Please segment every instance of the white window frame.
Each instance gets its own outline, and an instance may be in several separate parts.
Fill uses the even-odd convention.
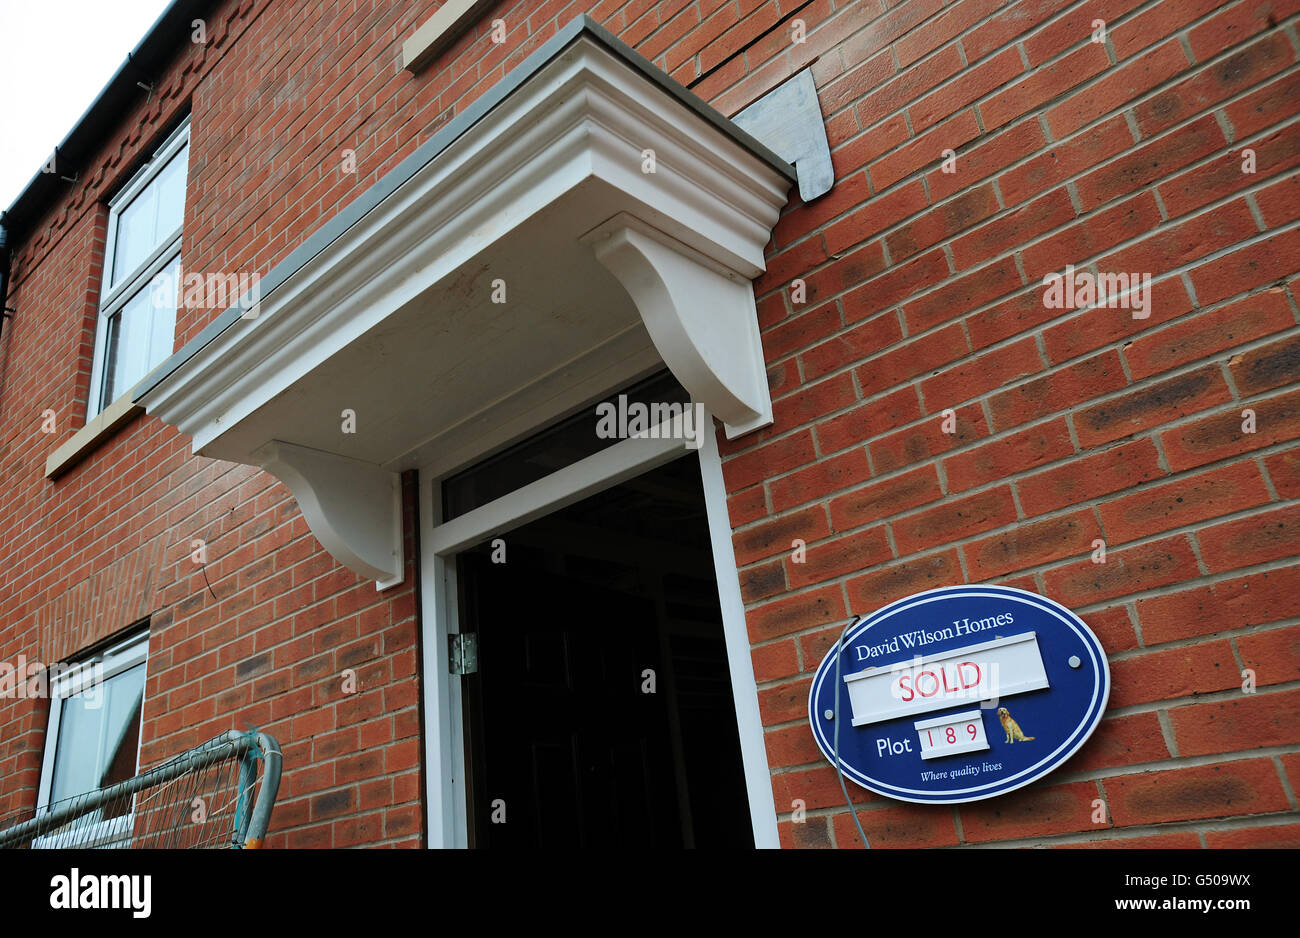
[[[491,537],[498,536],[678,458],[697,458],[684,439],[673,439],[666,428],[659,438],[626,439],[451,520],[442,523],[442,482],[459,467],[423,467],[420,471],[420,536],[425,732],[427,826],[429,848],[465,848],[468,844],[465,744],[461,677],[450,673],[447,636],[460,632],[455,555]],[[735,559],[724,483],[712,416],[706,412],[702,444],[698,451],[745,780],[748,805],[756,848],[779,848],[778,828],[748,633]]]
[[[85,690],[97,680],[107,683],[114,676],[141,665],[145,666],[145,687],[148,679],[148,653],[150,632],[147,628],[89,658],[60,674],[49,686],[50,702],[49,720],[46,730],[36,817],[49,811],[63,700]],[[34,838],[32,847],[90,848],[107,845],[128,838],[134,826],[134,798],[132,810],[122,817],[97,822],[86,829],[70,842],[66,834],[52,834]],[[138,734],[134,773],[139,772],[139,757],[142,733]],[[143,706],[141,712],[141,731],[143,724]]]
[[[120,282],[109,288],[115,258],[117,222],[122,211],[153,182],[176,154],[189,145],[189,117],[167,138],[150,159],[109,202],[109,217],[93,360],[86,418],[87,423],[114,402],[103,398],[107,349],[107,333],[109,320],[153,277],[166,268],[180,254],[184,212],[182,207],[182,223],[163,239],[151,254],[133,271],[126,272]],[[188,185],[188,153],[186,159],[186,180]],[[180,288],[178,283],[178,310]]]

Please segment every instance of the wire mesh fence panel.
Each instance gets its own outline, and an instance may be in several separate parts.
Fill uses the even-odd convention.
[[[38,808],[31,819],[0,822],[0,847],[108,849],[119,848],[180,849],[247,848],[261,846],[278,789],[280,770],[279,744],[267,734],[231,731],[116,785],[80,794]]]

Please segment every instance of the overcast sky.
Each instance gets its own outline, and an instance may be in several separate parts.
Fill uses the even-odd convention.
[[[0,210],[8,208],[89,106],[171,0],[0,0]]]

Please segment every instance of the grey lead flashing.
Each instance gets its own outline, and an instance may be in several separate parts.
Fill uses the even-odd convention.
[[[505,100],[515,90],[584,35],[589,36],[662,89],[666,93],[794,183],[798,181],[794,167],[611,34],[585,13],[568,23],[456,117],[307,238],[260,281],[262,302],[286,281]],[[184,346],[150,372],[134,389],[133,402],[137,402],[245,315],[243,308],[237,305],[222,313]]]

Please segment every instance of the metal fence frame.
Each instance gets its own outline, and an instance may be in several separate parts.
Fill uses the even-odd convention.
[[[240,758],[240,773],[235,828],[230,846],[245,849],[256,849],[262,846],[279,786],[282,764],[281,749],[274,737],[262,732],[231,730],[172,759],[122,782],[73,797],[58,809],[38,808],[36,817],[0,832],[0,848],[17,846],[92,812],[118,798],[132,795],[154,786],[160,785],[227,759]],[[249,794],[257,780],[256,762],[260,759],[264,766],[255,801],[250,811],[248,804]]]

